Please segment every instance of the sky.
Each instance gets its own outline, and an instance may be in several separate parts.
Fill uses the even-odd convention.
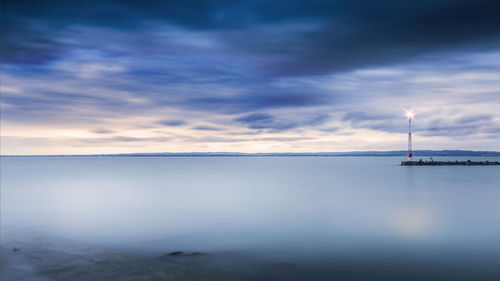
[[[320,152],[406,149],[408,125],[403,108],[415,111],[413,149],[435,149],[500,150],[500,2],[496,0],[436,0],[406,1],[399,0],[283,1],[147,1],[90,0],[82,1],[48,0],[2,0],[1,5],[1,90],[1,154],[87,154],[153,152]]]

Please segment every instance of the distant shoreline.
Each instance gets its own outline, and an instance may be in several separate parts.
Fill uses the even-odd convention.
[[[350,156],[376,156],[399,157],[404,157],[408,154],[406,150],[402,150],[400,151],[363,151],[341,152],[295,153],[249,153],[227,152],[195,152],[173,153],[140,153],[118,154],[86,154],[64,155],[1,155],[1,157],[327,157]],[[414,157],[437,156],[500,156],[500,151],[481,151],[459,150],[415,150],[413,153]]]

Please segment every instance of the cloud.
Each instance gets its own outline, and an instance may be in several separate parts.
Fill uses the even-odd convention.
[[[2,62],[7,63],[32,64],[39,64],[48,62],[58,58],[65,53],[68,48],[65,43],[58,39],[60,34],[53,28],[44,24],[43,22],[35,22],[27,15],[20,15],[15,17],[6,12],[4,8],[9,9],[9,1],[3,2],[1,15],[2,17],[0,30],[3,34],[0,42],[2,49],[0,57]]]
[[[102,128],[98,128],[91,131],[94,133],[99,134],[109,134],[114,133],[114,131]]]
[[[352,111],[354,112],[349,112],[344,115],[343,120],[344,121],[362,122],[365,121],[374,121],[385,120],[389,118],[388,116],[382,114],[366,113],[368,112],[358,111]]]
[[[420,116],[417,120],[413,122],[413,132],[421,136],[438,136],[443,137],[472,136],[476,136],[480,134],[494,134],[496,124],[493,119],[495,117],[491,114],[464,114],[453,116],[444,116],[437,112],[432,114]],[[361,129],[361,128],[392,133],[402,133],[407,131],[407,123],[402,121],[401,117],[393,114],[389,114],[370,112],[355,111],[346,113],[342,120],[349,123],[354,128]]]
[[[92,138],[83,138],[72,140],[73,142],[81,144],[105,144],[110,145],[108,144],[123,143],[144,143],[169,142],[171,138],[161,137],[137,137],[119,136],[114,137],[110,137]]]
[[[482,134],[496,134],[498,131],[498,125],[494,122],[492,114],[474,114],[470,115],[450,116],[432,119],[424,124],[421,129],[422,135],[429,136],[453,136],[451,137],[468,136]]]
[[[353,111],[345,114],[342,119],[345,122],[349,123],[352,127],[357,128],[363,128],[382,131],[391,132],[400,132],[407,127],[402,126],[402,122],[397,123],[397,120],[402,119],[392,114],[381,113],[375,112],[357,111]]]
[[[89,48],[92,41],[79,42],[60,36],[65,31],[77,26],[90,28],[101,27],[121,32],[129,31],[134,39],[116,42],[114,48],[107,48],[112,42],[98,37],[94,46],[110,50],[123,51],[119,46],[126,42],[127,51],[145,51],[172,50],[172,43],[185,47],[194,54],[201,49],[210,49],[215,47],[217,52],[225,52],[234,58],[239,57],[251,58],[261,72],[278,76],[303,75],[315,75],[407,61],[422,55],[441,51],[498,48],[500,41],[500,20],[496,12],[500,7],[499,2],[494,0],[442,0],[422,3],[392,0],[370,2],[362,1],[335,1],[313,0],[306,3],[298,0],[287,1],[285,6],[278,0],[264,3],[252,1],[200,1],[192,2],[170,1],[88,1],[79,4],[77,8],[72,4],[55,0],[39,0],[35,6],[32,2],[8,0],[3,3],[2,16],[3,60],[8,62],[29,63],[43,63],[59,57],[69,50],[83,45]],[[162,34],[150,26],[152,22],[158,26],[175,26],[184,32]],[[78,33],[71,36],[78,39]],[[189,36],[190,32],[197,36]],[[151,44],[155,48],[148,49]]]
[[[192,127],[193,130],[208,131],[220,131],[223,129],[219,128],[210,126],[200,125],[202,126],[198,126]]]
[[[277,87],[270,85],[266,88],[262,87],[253,88],[253,85],[248,85],[252,90],[237,90],[238,93],[228,96],[223,95],[219,96],[209,93],[209,96],[205,96],[188,99],[182,102],[181,106],[194,109],[207,110],[213,110],[222,111],[230,113],[254,111],[269,108],[284,108],[303,107],[316,106],[329,103],[330,101],[325,94],[320,92],[313,88],[306,89],[304,85],[297,85],[298,88],[304,87],[303,92],[298,92],[298,89],[282,88]]]
[[[282,2],[240,1],[87,1],[76,4],[58,0],[22,1],[7,0],[2,2],[1,20],[2,74],[2,135],[28,138],[41,134],[50,135],[53,128],[74,129],[98,140],[100,149],[118,149],[117,143],[123,142],[123,147],[141,147],[142,138],[169,138],[169,150],[189,150],[195,145],[200,151],[225,150],[226,146],[216,146],[208,140],[223,140],[235,150],[253,149],[312,150],[323,151],[341,149],[399,148],[401,135],[405,139],[407,127],[401,107],[414,108],[417,114],[415,130],[420,142],[436,148],[438,135],[456,147],[477,145],[485,149],[498,149],[500,89],[500,20],[496,12],[500,5],[499,1],[480,1],[445,0],[414,2],[390,0],[376,1],[288,1],[284,6]],[[304,141],[287,145],[284,140],[303,137],[304,133],[313,139],[306,145]],[[266,138],[282,139],[284,144],[261,144]],[[188,138],[195,130],[206,139]],[[377,139],[383,139],[382,145],[376,147]],[[247,147],[240,142],[251,142]],[[165,149],[159,144],[154,149]]]
[[[316,126],[321,125],[327,122],[331,117],[331,116],[327,114],[324,114],[317,116],[311,119],[306,121],[305,124],[312,126]]]
[[[462,124],[474,123],[479,122],[487,122],[492,121],[492,120],[494,116],[491,114],[477,114],[473,115],[466,115],[456,119],[456,122]]]
[[[156,122],[158,123],[167,126],[173,126],[173,127],[185,125],[187,124],[187,122],[183,120],[167,119],[169,120],[163,120]]]
[[[263,113],[255,113],[243,116],[233,119],[238,122],[242,123],[246,125],[252,129],[270,129],[274,131],[281,131],[291,129],[297,127],[298,125],[297,123],[285,120],[280,120],[274,116],[269,114]]]
[[[255,113],[253,114],[252,114],[240,117],[236,119],[235,120],[239,122],[246,123],[254,123],[258,122],[269,123],[274,121],[275,119],[275,117],[269,114],[263,113]]]

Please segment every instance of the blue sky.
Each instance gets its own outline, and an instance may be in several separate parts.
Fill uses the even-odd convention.
[[[498,1],[286,1],[197,1],[18,1],[6,0],[2,2],[1,75],[1,133],[3,154],[75,154],[98,153],[216,151],[262,152],[300,152],[368,150],[405,150],[407,125],[402,108],[412,108],[416,113],[414,149],[455,149],[500,150],[500,22]]]

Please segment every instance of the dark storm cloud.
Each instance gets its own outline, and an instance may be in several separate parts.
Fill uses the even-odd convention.
[[[2,35],[0,40],[1,44],[1,53],[0,55],[2,62],[11,63],[22,63],[35,64],[44,63],[55,59],[59,57],[66,51],[67,47],[64,43],[58,41],[56,32],[52,28],[48,28],[43,25],[39,25],[26,19],[10,20],[10,17],[6,16],[6,12],[2,10],[1,31]]]
[[[71,26],[89,26],[134,31],[146,34],[145,23],[167,24],[208,34],[223,45],[223,50],[235,55],[254,58],[262,72],[275,75],[323,74],[371,65],[388,64],[431,52],[497,46],[500,38],[500,18],[498,14],[500,2],[495,0],[450,0],[416,1],[384,0],[380,1],[354,1],[350,0],[328,1],[239,1],[86,1],[71,2],[60,0],[31,1],[7,0],[2,2],[2,60],[9,62],[37,63],[53,59],[69,48],[79,48],[74,43],[58,38],[58,31]]]

